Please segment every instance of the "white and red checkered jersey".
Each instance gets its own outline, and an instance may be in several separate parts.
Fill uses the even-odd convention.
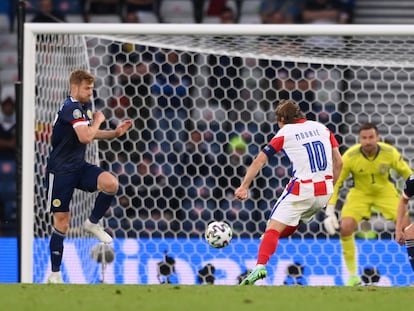
[[[302,184],[313,183],[315,186],[315,195],[323,195],[326,189],[317,190],[318,183],[333,178],[333,170],[332,149],[338,147],[338,143],[332,132],[325,126],[319,122],[302,119],[293,124],[286,124],[280,129],[263,150],[269,158],[277,152],[282,151],[289,159],[292,166],[292,181],[296,181]],[[292,194],[300,190],[290,189]],[[325,181],[320,185],[324,187]]]

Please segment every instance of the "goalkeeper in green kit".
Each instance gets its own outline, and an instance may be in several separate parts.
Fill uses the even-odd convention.
[[[343,155],[343,167],[331,197],[326,208],[326,217],[324,221],[325,228],[329,234],[334,235],[339,227],[339,223],[335,213],[335,206],[337,202],[340,189],[347,178],[351,175],[353,180],[353,186],[348,193],[341,212],[340,229],[340,237],[342,252],[349,274],[349,278],[345,285],[350,286],[357,286],[362,282],[358,273],[354,234],[360,221],[371,218],[371,210],[375,207],[385,218],[395,222],[397,218],[397,210],[400,194],[391,180],[391,169],[396,172],[406,180],[413,172],[398,150],[389,144],[381,142],[377,127],[371,123],[366,123],[359,128],[359,143],[349,148]],[[406,212],[403,222],[404,227],[409,224],[409,218]]]

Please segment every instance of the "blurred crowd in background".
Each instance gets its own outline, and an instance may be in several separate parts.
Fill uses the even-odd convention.
[[[247,124],[237,121],[238,114],[233,116],[232,126],[226,130],[226,124],[218,125],[208,111],[200,112],[202,122],[193,122],[194,114],[186,115],[191,109],[181,111],[180,106],[190,108],[193,104],[188,91],[195,82],[191,70],[192,57],[179,57],[170,51],[154,52],[157,61],[148,67],[142,62],[124,61],[121,68],[114,66],[110,71],[120,79],[116,84],[121,87],[126,83],[122,93],[132,100],[113,97],[112,104],[103,103],[100,108],[109,109],[113,114],[112,123],[128,114],[130,118],[148,116],[144,124],[136,124],[139,131],[134,140],[142,136],[142,147],[138,144],[136,153],[125,154],[110,144],[101,147],[114,155],[102,163],[120,176],[124,194],[118,199],[119,205],[114,211],[110,224],[117,236],[135,237],[137,232],[151,232],[162,236],[175,235],[180,232],[187,236],[194,230],[194,237],[200,234],[195,223],[221,218],[244,223],[239,225],[239,229],[259,233],[265,224],[263,216],[274,193],[253,193],[253,198],[260,200],[257,206],[250,202],[243,211],[239,206],[227,205],[226,201],[221,202],[219,212],[215,202],[206,200],[211,205],[210,213],[202,203],[199,207],[193,205],[196,198],[221,197],[225,198],[240,180],[220,176],[243,176],[242,170],[251,160],[250,155],[258,153],[257,146],[264,144],[273,131],[272,127],[258,129],[254,122]],[[73,22],[150,23],[221,23],[271,24],[298,23],[343,24],[375,21],[382,6],[372,6],[376,2],[370,0],[169,0],[26,0],[26,22],[69,23]],[[14,83],[18,78],[17,67],[16,9],[19,0],[1,1],[0,8],[0,94],[1,100],[0,123],[0,236],[13,236],[17,234],[16,211],[16,130]],[[281,191],[280,179],[285,183],[287,163],[282,159],[282,165],[273,184],[265,185],[258,181],[258,188],[270,187]],[[383,6],[382,22],[398,20],[401,24],[412,19],[402,8],[400,16],[391,16]],[[283,76],[283,71],[290,70],[287,63],[269,62],[258,66],[263,69],[262,75],[266,78],[266,68],[279,68],[278,75]],[[296,72],[298,80],[314,77],[313,68]],[[312,92],[299,91],[297,100],[313,102]],[[134,76],[119,73],[139,72],[133,85],[141,85],[139,90],[127,88]],[[221,72],[219,65],[213,76],[228,76],[236,81],[237,73]],[[182,212],[169,208],[163,211],[153,205],[178,206],[183,208]],[[114,57],[125,57],[125,46],[113,51]],[[212,69],[216,63],[230,61],[212,57],[208,61]],[[314,114],[320,112],[316,104],[309,111],[311,119],[315,119]],[[173,88],[175,96],[170,97],[169,83],[175,85],[179,82],[181,86]],[[157,99],[147,105],[139,101],[151,96]],[[221,155],[221,148],[214,143],[226,144],[227,155]],[[175,141],[173,145],[159,145],[163,141]],[[273,170],[265,169],[263,175],[273,175]],[[341,115],[337,114],[333,122],[342,122]],[[190,163],[204,163],[201,167],[194,168]],[[313,231],[321,232],[318,221]],[[127,109],[131,101],[136,109]],[[208,83],[213,84],[218,83],[212,77]],[[280,165],[276,159],[269,166]],[[172,189],[168,184],[180,184]],[[238,68],[237,60],[231,66]],[[398,6],[393,0],[389,5]],[[154,198],[151,202],[142,198]],[[151,107],[151,114],[145,111]]]

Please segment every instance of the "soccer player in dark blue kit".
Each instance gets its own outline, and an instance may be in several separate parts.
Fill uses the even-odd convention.
[[[405,223],[404,220],[408,212],[408,204],[410,199],[414,197],[414,175],[411,175],[405,182],[398,206],[395,234],[395,240],[401,245],[406,245],[410,264],[414,272],[414,224],[410,224],[404,228]]]
[[[50,251],[52,272],[48,279],[48,283],[63,283],[60,269],[63,252],[63,242],[70,225],[70,202],[75,189],[91,192],[99,191],[93,208],[89,217],[84,224],[84,230],[91,233],[103,243],[112,243],[112,238],[98,223],[108,209],[118,190],[119,184],[116,177],[98,166],[85,161],[86,145],[97,139],[111,139],[123,136],[132,125],[132,120],[124,120],[113,130],[100,130],[101,124],[106,120],[102,112],[96,112],[92,113],[90,100],[93,92],[95,77],[85,70],[74,70],[69,76],[70,93],[58,112],[53,125],[52,140],[52,149],[47,164],[46,177],[48,193],[48,206],[53,214],[53,230],[49,245]]]

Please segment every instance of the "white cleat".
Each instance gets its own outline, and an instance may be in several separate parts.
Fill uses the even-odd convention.
[[[47,282],[50,284],[64,284],[60,270],[59,272],[51,272],[51,273],[48,278]]]
[[[108,244],[112,243],[112,238],[100,225],[91,223],[89,219],[87,219],[84,224],[83,226],[85,231],[86,231],[93,234],[94,236],[102,242]]]

